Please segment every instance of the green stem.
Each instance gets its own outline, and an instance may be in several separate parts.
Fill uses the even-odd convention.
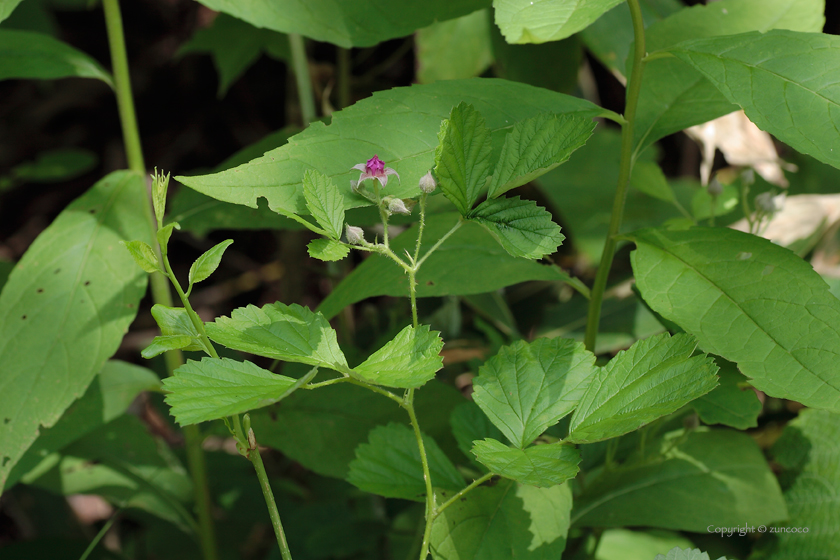
[[[493,477],[495,473],[490,472],[475,480],[469,485],[461,490],[435,510],[434,516],[436,517],[451,505],[460,499],[469,492]]]
[[[425,226],[425,213],[428,194],[424,192],[421,196],[419,201],[420,211],[419,229],[413,259],[413,264],[417,264],[418,260]]]
[[[269,512],[270,517],[283,560],[293,560],[288,546],[280,517],[269,481],[260,455],[259,448],[254,448],[247,454],[255,469]]]
[[[459,218],[459,221],[443,236],[431,247],[415,265],[415,269],[418,270],[425,260],[436,250],[453,234],[463,225],[464,221],[463,219]]]
[[[99,531],[80,557],[79,560],[86,560],[96,547],[101,540],[110,529],[117,518],[122,509],[120,508],[112,514],[112,515]]]
[[[409,285],[410,299],[413,327],[416,329],[419,325],[417,312],[416,295],[416,268],[412,267],[408,273],[409,279]]]
[[[117,100],[129,168],[144,176],[145,166],[130,83],[129,72],[121,15],[118,0],[103,0],[103,7],[112,62]],[[188,467],[193,481],[195,503],[199,526],[199,536],[204,560],[218,560],[218,555],[207,480],[206,464],[202,446],[202,437],[198,426],[192,425],[184,428],[184,433]],[[150,280],[152,296],[155,303],[172,307],[172,299],[167,280],[161,273],[152,273]],[[181,351],[170,351],[165,354],[165,362],[169,376],[184,362]],[[144,205],[144,212],[148,221],[152,240],[156,237],[157,226],[152,207],[152,202],[147,197],[148,203]]]
[[[419,559],[425,560],[428,555],[432,525],[434,518],[436,509],[435,504],[435,498],[426,451],[413,403],[414,399],[414,388],[407,390],[404,408],[407,410],[417,443],[420,455],[426,489],[425,512],[425,518],[426,524]]]
[[[316,116],[313,91],[303,36],[291,32],[288,36],[290,44],[292,57],[292,64],[295,76],[302,118],[304,126],[315,120]]]
[[[607,237],[601,260],[592,290],[589,304],[587,325],[584,342],[587,349],[594,351],[599,325],[602,302],[610,270],[614,259],[617,242],[616,238],[621,226],[629,181],[632,172],[633,156],[634,124],[640,91],[644,66],[645,44],[644,25],[639,0],[627,0],[633,25],[635,44],[632,69],[629,77],[624,117],[626,121],[622,128],[621,154],[618,183]]]

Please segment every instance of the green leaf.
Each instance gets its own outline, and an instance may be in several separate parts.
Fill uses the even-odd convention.
[[[4,491],[12,486],[25,475],[31,477],[36,476],[34,471],[42,472],[50,468],[54,462],[53,453],[72,443],[97,428],[124,414],[139,393],[146,390],[158,389],[160,385],[159,377],[148,369],[121,361],[109,360],[94,378],[84,394],[70,406],[52,427],[43,430],[33,444],[24,454],[11,471],[6,481]]]
[[[164,335],[162,336],[156,336],[148,346],[141,351],[141,356],[146,359],[149,359],[171,350],[182,350],[188,347],[196,344],[192,337],[184,335]]]
[[[343,199],[339,190],[328,176],[308,169],[303,176],[304,195],[307,208],[311,214],[332,239],[339,240],[344,228],[344,210]]]
[[[6,20],[12,13],[18,5],[23,0],[0,0],[0,22]]]
[[[119,507],[141,509],[174,523],[186,530],[195,530],[195,523],[188,507],[193,497],[192,481],[179,461],[164,443],[151,435],[139,419],[130,415],[123,415],[89,433],[85,437],[66,447],[53,457],[53,468],[36,478],[25,477],[22,481],[63,495],[82,494],[97,494]]]
[[[619,353],[593,378],[572,417],[568,440],[577,443],[590,443],[623,435],[677,410],[689,402],[711,391],[717,384],[717,367],[711,357],[700,355],[691,357],[697,345],[692,337],[682,334],[671,337],[667,332],[638,342],[627,350]]]
[[[715,361],[721,366],[718,372],[719,378],[719,386],[707,394],[695,400],[691,403],[702,421],[707,424],[722,424],[743,430],[757,426],[757,418],[762,409],[762,405],[754,391],[749,387],[740,387],[746,384],[747,380],[732,363],[720,359]]]
[[[770,560],[779,560],[796,557],[829,559],[838,557],[840,553],[840,542],[837,538],[840,528],[840,472],[837,468],[837,459],[840,454],[840,433],[838,415],[827,411],[803,410],[798,417],[787,425],[782,435],[773,446],[772,453],[783,469],[780,477],[784,490],[784,496],[790,515],[783,527],[790,528],[808,528],[808,532],[793,532],[779,531],[774,541],[765,541],[761,557]]]
[[[548,339],[542,338],[530,344],[520,341],[501,349],[498,354],[483,365],[473,382],[474,392],[473,399],[509,440],[520,448],[524,448],[548,428],[570,413],[577,405],[595,373],[594,355],[587,351],[582,344],[566,339]]]
[[[439,247],[423,264],[417,275],[417,297],[424,297],[484,293],[529,280],[571,281],[570,277],[555,267],[547,266],[510,256],[488,232],[485,228],[473,223],[467,222]],[[407,275],[389,259],[373,256],[361,264],[336,287],[318,308],[328,318],[334,317],[346,306],[370,297],[381,295],[405,297],[409,292]],[[427,217],[424,238],[426,247],[444,235],[457,221],[460,215],[447,214]],[[405,249],[414,250],[418,228],[414,226],[391,241],[391,249],[399,254]]]
[[[462,102],[453,108],[448,119],[442,122],[438,138],[439,142],[435,152],[435,174],[438,180],[438,186],[444,194],[458,209],[462,215],[468,215],[491,173],[491,155],[492,151],[490,133],[485,124],[484,118],[472,105]]]
[[[393,422],[408,423],[408,416],[394,402],[364,388],[347,384],[323,387],[312,391],[296,391],[277,406],[251,412],[252,425],[261,444],[271,446],[308,469],[322,475],[340,478],[346,478],[349,463],[354,459],[357,446],[367,441],[368,433],[377,426]],[[459,452],[448,425],[449,414],[456,405],[464,402],[463,396],[455,389],[436,381],[432,381],[415,394],[415,410],[424,433],[433,438],[450,457],[456,457]]]
[[[185,308],[179,308],[169,307],[159,304],[154,304],[151,309],[151,313],[160,328],[162,336],[189,336],[192,340],[191,344],[181,349],[191,351],[203,351],[204,347],[199,341],[201,336],[190,318]]]
[[[312,257],[324,261],[337,261],[343,259],[349,254],[350,250],[347,246],[337,241],[330,239],[321,238],[311,241],[307,246],[308,253]]]
[[[220,12],[209,27],[197,30],[191,39],[178,50],[178,56],[188,53],[205,52],[210,54],[219,75],[218,96],[223,98],[231,85],[254,64],[263,52],[277,59],[288,61],[291,57],[288,38],[282,34],[266,29],[257,28],[241,20]]]
[[[548,487],[560,484],[575,476],[579,470],[580,454],[575,447],[561,442],[531,446],[523,449],[509,447],[494,439],[476,440],[472,451],[481,463],[485,465],[490,471],[514,480],[521,484],[543,487]]]
[[[364,491],[391,498],[399,498],[423,502],[426,490],[418,445],[413,430],[402,424],[391,423],[372,429],[369,435],[368,443],[361,444],[356,450],[356,459],[350,463],[347,481]],[[436,444],[434,440],[424,435],[423,440],[428,460],[431,479],[435,488],[440,488],[456,492],[465,486],[463,477]]]
[[[296,379],[276,374],[261,368],[250,362],[241,362],[225,358],[213,358],[205,357],[200,362],[189,360],[175,371],[174,375],[164,380],[164,388],[170,392],[166,397],[166,402],[171,406],[171,413],[182,426],[239,414],[269,405],[282,399],[295,384]]]
[[[84,77],[98,79],[113,87],[112,78],[94,59],[70,46],[47,35],[35,32],[4,29],[0,29],[0,80],[11,79],[52,79],[70,77]]]
[[[495,21],[508,43],[542,43],[566,38],[586,28],[603,14],[618,4],[622,0],[575,0],[571,2],[564,0],[493,0],[495,11]]]
[[[475,463],[475,458],[472,452],[473,441],[488,438],[499,440],[505,439],[502,433],[489,419],[474,401],[470,401],[455,407],[450,416],[451,429],[460,449],[466,457]]]
[[[567,484],[546,488],[538,488],[509,481],[502,481],[495,485],[478,487],[443,511],[433,522],[430,548],[434,560],[487,560],[517,558],[532,560],[557,560],[565,548],[569,522],[569,512],[572,502],[572,492]],[[442,500],[449,496],[442,494]]]
[[[565,162],[574,151],[585,144],[595,127],[595,123],[590,119],[576,115],[557,115],[542,113],[535,117],[517,122],[511,133],[506,136],[500,157],[491,181],[488,193],[488,198],[495,198],[512,189],[527,183]]]
[[[703,552],[698,549],[683,549],[676,547],[668,551],[667,555],[658,554],[654,560],[710,560],[708,553]],[[722,557],[717,560],[726,560],[726,557]]]
[[[667,202],[674,202],[676,198],[672,189],[659,165],[650,161],[640,161],[634,165],[630,181],[630,185],[636,189],[654,198]]]
[[[180,224],[176,222],[173,222],[166,225],[162,228],[157,231],[156,235],[159,245],[163,248],[168,248],[168,243],[171,237],[172,233],[174,229],[180,230]]]
[[[147,275],[136,268],[130,255],[118,242],[122,240],[150,238],[148,223],[139,208],[146,204],[144,179],[134,172],[115,172],[101,180],[64,210],[49,227],[40,234],[17,264],[0,295],[0,358],[4,371],[0,386],[0,415],[4,428],[0,434],[0,487],[4,484],[9,471],[35,439],[41,426],[51,427],[72,402],[81,396],[107,359],[117,350],[126,330],[135,317],[140,299],[145,292]]]
[[[35,160],[22,163],[17,165],[11,170],[10,177],[16,182],[46,183],[59,182],[75,178],[89,172],[96,166],[98,159],[95,153],[82,149],[68,148],[40,152]]]
[[[470,14],[454,19],[434,23],[430,26],[419,30],[415,33],[416,78],[419,83],[430,83],[440,80],[464,79],[479,76],[493,63],[493,54],[490,41],[490,23],[488,10],[478,10]],[[458,52],[458,56],[451,55]]]
[[[658,530],[643,531],[622,529],[608,529],[603,532],[595,554],[596,560],[649,560],[655,557],[657,553],[675,547],[693,547],[693,542],[678,533],[670,531]]]
[[[707,37],[725,36],[752,31],[767,32],[773,29],[789,29],[797,31],[820,33],[824,24],[824,0],[722,0],[717,2],[681,10],[669,17],[650,26],[646,33],[646,49],[650,52],[666,49],[680,42]],[[651,61],[646,65],[637,113],[634,142],[642,149],[663,137],[688,127],[708,121],[734,111],[738,108],[697,71],[679,60],[668,58]]]
[[[563,40],[540,44],[508,44],[496,25],[491,25],[491,37],[495,59],[493,67],[494,73],[497,77],[563,93],[572,94],[577,86],[579,69],[583,55],[582,44],[576,35]],[[551,60],[555,71],[545,72],[545,60]]]
[[[372,46],[389,39],[405,36],[436,21],[442,21],[468,14],[489,5],[489,0],[430,0],[421,4],[405,3],[400,0],[278,0],[256,0],[245,3],[238,0],[201,0],[202,4],[216,11],[224,12],[248,22],[257,27],[265,28],[286,33],[296,33],[315,40],[329,42],[345,48]]]
[[[434,378],[436,372],[443,368],[443,360],[440,354],[443,348],[443,342],[438,331],[430,331],[429,325],[421,325],[416,329],[409,325],[402,330],[395,338],[373,354],[364,362],[354,369],[354,375],[370,383],[397,388],[417,388]]]
[[[728,100],[743,107],[747,115],[755,124],[797,150],[836,167],[840,167],[840,153],[835,154],[832,148],[840,120],[836,115],[840,102],[840,95],[834,86],[840,73],[840,38],[825,34],[775,30],[763,34],[756,32],[727,37],[719,37],[682,43],[668,50],[675,55],[698,70],[718,88]],[[779,110],[780,102],[785,108],[784,112]]]
[[[698,339],[701,348],[736,363],[743,374],[750,378],[752,385],[772,396],[796,400],[806,405],[840,411],[840,377],[836,365],[840,347],[840,304],[810,265],[788,250],[756,236],[724,228],[695,228],[687,231],[644,230],[632,235],[638,249],[630,254],[637,285],[646,302],[659,314],[679,325]]]
[[[469,218],[485,227],[511,256],[538,260],[547,254],[554,253],[566,237],[560,232],[560,227],[552,221],[551,214],[531,200],[521,200],[519,196],[511,198],[506,197],[486,200],[470,213]]]
[[[232,349],[274,359],[323,367],[349,373],[346,359],[338,345],[335,332],[321,313],[314,313],[307,308],[296,304],[287,305],[278,302],[258,308],[252,305],[234,310],[230,318],[221,317],[206,325],[207,334],[212,340]]]
[[[308,213],[303,196],[302,181],[306,169],[314,169],[330,177],[340,187],[346,209],[371,205],[369,201],[353,193],[348,184],[360,176],[352,167],[376,154],[389,166],[396,168],[402,178],[401,185],[388,183],[387,193],[398,198],[416,197],[418,180],[435,165],[435,152],[441,120],[448,117],[453,106],[463,102],[471,104],[485,117],[494,142],[500,148],[508,128],[515,122],[543,112],[572,113],[593,117],[605,113],[600,107],[581,99],[494,78],[445,81],[379,92],[333,115],[329,126],[316,122],[282,146],[243,166],[211,175],[176,178],[181,183],[217,199],[256,208],[258,198],[265,197],[271,210],[282,210],[300,215]]]
[[[674,432],[658,442],[658,453],[644,460],[605,471],[589,482],[581,494],[576,496],[571,521],[573,527],[601,527],[644,526],[707,533],[707,527],[733,527],[747,524],[756,526],[788,518],[778,483],[761,451],[752,438],[745,434],[729,430],[708,431]]]
[[[190,267],[189,276],[189,284],[191,286],[206,279],[218,268],[226,248],[232,244],[233,240],[228,239],[216,245],[198,257]]]
[[[135,240],[127,242],[123,241],[121,243],[127,250],[138,266],[148,273],[163,272],[156,254],[150,245],[144,241]]]

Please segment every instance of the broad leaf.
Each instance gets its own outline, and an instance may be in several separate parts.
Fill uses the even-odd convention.
[[[154,251],[150,245],[144,241],[135,240],[127,242],[121,242],[138,266],[148,273],[160,272],[163,273],[163,270]]]
[[[619,528],[620,529],[607,529],[603,533],[597,548],[595,557],[599,560],[651,560],[660,552],[674,547],[689,548],[693,545],[692,541],[676,532],[661,530],[642,531]]]
[[[638,342],[615,357],[593,378],[572,417],[568,441],[587,443],[608,439],[633,431],[658,418],[674,412],[689,402],[711,391],[717,384],[717,367],[711,357],[700,355],[691,357],[697,345],[692,337],[682,334],[671,337],[667,332]]]
[[[488,438],[499,441],[505,439],[501,431],[489,420],[487,416],[473,400],[459,405],[452,412],[450,416],[450,423],[453,434],[458,444],[458,448],[475,464],[483,468],[472,453],[473,441]]]
[[[747,380],[737,369],[735,365],[730,362],[719,359],[715,361],[720,364],[719,377],[719,386],[707,394],[695,400],[691,404],[705,424],[722,424],[743,430],[757,426],[757,418],[763,407],[752,387],[742,387],[738,385],[746,384]]]
[[[341,237],[344,227],[344,210],[343,199],[339,190],[329,177],[315,171],[309,170],[303,175],[303,187],[305,201],[307,208],[311,214],[332,239],[337,240]]]
[[[653,456],[642,462],[605,471],[589,482],[580,496],[576,497],[571,525],[578,527],[594,527],[649,526],[706,533],[710,523],[717,527],[739,526],[747,523],[755,526],[785,519],[787,513],[778,483],[756,443],[748,435],[728,430],[715,430],[671,434],[659,442],[661,456]]]
[[[346,360],[337,342],[336,334],[324,317],[296,304],[289,306],[278,302],[258,308],[252,305],[234,310],[230,318],[221,317],[206,325],[207,334],[213,340],[229,348],[275,359],[300,363],[348,372]]]
[[[346,478],[349,463],[354,459],[357,446],[367,441],[369,432],[377,426],[393,422],[408,423],[408,415],[392,401],[362,387],[344,384],[344,386],[329,386],[310,391],[296,391],[277,406],[251,412],[252,425],[261,444],[273,447],[308,469],[326,476]],[[457,390],[436,381],[431,381],[415,394],[415,409],[423,432],[435,440],[449,457],[457,457],[459,452],[450,432],[448,418],[452,409],[465,400]]]
[[[667,202],[674,202],[676,198],[672,189],[659,165],[654,162],[648,161],[640,161],[634,165],[630,181],[630,185],[636,189],[654,198]]]
[[[199,341],[200,334],[191,320],[186,309],[169,307],[159,304],[152,305],[151,314],[155,319],[160,329],[163,336],[188,336],[193,340],[188,346],[181,348],[190,351],[203,351],[204,348]]]
[[[141,351],[141,356],[146,359],[149,359],[171,350],[184,350],[196,344],[195,339],[186,335],[164,335],[160,336],[156,336],[148,346]]]
[[[490,22],[487,10],[478,10],[470,14],[446,21],[439,21],[426,28],[418,30],[415,36],[415,53],[417,64],[416,78],[419,83],[432,83],[439,80],[465,79],[479,76],[493,63],[493,54],[490,39]]]
[[[360,444],[355,453],[356,459],[350,463],[347,480],[362,490],[387,497],[419,501],[424,501],[426,489],[418,444],[412,429],[402,424],[391,423],[371,430],[367,443]],[[456,492],[465,486],[463,477],[440,449],[432,438],[424,436],[423,441],[427,456],[432,483],[435,488],[450,490]]]
[[[666,49],[686,40],[729,35],[752,31],[765,32],[774,29],[789,29],[797,31],[820,33],[824,23],[824,0],[723,0],[710,4],[684,9],[653,25],[646,31],[646,49],[650,52]],[[667,58],[652,61],[645,67],[634,135],[639,148],[647,147],[664,136],[727,114],[737,109],[732,100],[725,97],[700,73],[681,61]]]
[[[763,34],[756,32],[727,37],[720,37],[682,43],[668,50],[707,77],[731,102],[742,106],[749,118],[758,126],[799,151],[836,167],[840,167],[840,149],[836,155],[833,151],[840,119],[837,114],[840,103],[840,94],[835,86],[840,75],[840,37],[815,33],[776,30]]]
[[[572,492],[567,484],[546,488],[538,488],[509,481],[503,481],[493,486],[482,486],[473,490],[462,499],[455,502],[441,513],[433,523],[430,549],[434,560],[491,560],[517,558],[532,560],[557,560],[565,548],[569,522],[569,512],[572,502]],[[445,500],[449,496],[442,492],[441,499]]]
[[[542,43],[566,38],[584,29],[606,12],[618,4],[620,0],[493,0],[496,23],[509,43]]]
[[[111,77],[96,61],[80,51],[50,36],[35,32],[4,29],[0,31],[0,80],[11,79],[52,79],[70,77],[82,77],[99,79],[113,87],[113,82]]]
[[[124,362],[113,360],[108,360],[89,386],[86,392],[67,409],[55,425],[42,431],[38,438],[11,471],[4,490],[9,488],[25,475],[34,476],[33,470],[42,471],[51,467],[54,460],[51,454],[70,444],[90,432],[124,414],[139,393],[146,390],[158,389],[160,385],[159,377],[148,369]]]
[[[0,380],[0,410],[4,428],[0,434],[0,487],[4,484],[9,471],[37,436],[41,426],[51,427],[72,402],[81,396],[107,359],[117,350],[126,330],[136,315],[138,303],[145,292],[147,275],[135,265],[132,258],[119,241],[151,238],[148,223],[139,208],[147,204],[143,177],[131,172],[115,172],[95,184],[88,192],[68,206],[32,244],[9,277],[0,297],[0,359],[5,373]]]
[[[312,257],[324,261],[337,261],[346,257],[350,251],[349,247],[339,242],[332,239],[322,238],[311,241],[307,246],[308,254]]]
[[[535,117],[517,122],[511,133],[507,135],[489,187],[488,198],[494,198],[512,189],[527,183],[565,162],[574,151],[586,143],[595,127],[595,123],[590,119],[576,115],[556,115],[541,113]]]
[[[514,445],[524,448],[549,427],[555,424],[575,408],[595,374],[594,355],[584,349],[583,344],[566,339],[539,339],[530,344],[520,341],[502,349],[479,370],[479,375],[473,381],[474,391],[473,398],[491,420]]]
[[[810,406],[840,411],[840,377],[836,365],[840,347],[840,302],[829,292],[828,287],[810,265],[791,252],[759,237],[724,228],[695,228],[687,231],[642,230],[632,236],[638,247],[631,255],[637,285],[646,302],[663,317],[676,323],[697,338],[702,349],[736,363],[754,386],[772,396],[796,400]]]
[[[189,282],[190,286],[206,279],[218,268],[226,248],[232,244],[233,240],[228,239],[216,245],[198,257],[191,266],[189,273]]]
[[[431,0],[421,3],[406,3],[400,0],[283,0],[256,0],[245,3],[235,0],[201,0],[202,4],[214,10],[224,12],[248,22],[255,26],[288,33],[297,33],[315,40],[329,42],[345,48],[372,46],[389,39],[405,36],[436,21],[442,21],[464,15],[488,6],[490,0]]]
[[[424,297],[484,293],[529,280],[572,281],[569,276],[556,267],[547,266],[510,256],[486,229],[474,223],[466,222],[424,262],[417,275],[417,297]],[[373,296],[384,295],[406,297],[409,292],[407,275],[389,259],[373,255],[361,264],[336,287],[318,308],[327,318],[332,318],[348,305]],[[446,214],[427,218],[424,233],[424,246],[428,247],[443,236],[459,220],[459,215]],[[391,241],[391,248],[398,254],[415,246],[418,228],[415,226]]]
[[[487,228],[511,256],[533,259],[539,259],[548,254],[554,253],[566,237],[560,232],[560,227],[552,221],[551,214],[531,200],[521,200],[518,196],[511,198],[506,197],[487,200],[470,213],[469,218]]]
[[[709,554],[698,549],[682,549],[677,547],[670,550],[666,555],[658,554],[653,560],[710,560]],[[717,559],[720,560],[726,560],[725,556]]]
[[[779,479],[785,489],[784,496],[790,515],[784,527],[801,529],[797,532],[779,531],[775,540],[767,542],[761,557],[770,560],[780,560],[797,557],[827,559],[840,556],[840,541],[836,538],[840,531],[840,472],[837,468],[837,462],[840,455],[840,424],[838,415],[827,411],[803,410],[798,418],[789,423],[771,451],[783,469]]]
[[[490,132],[486,127],[484,117],[472,106],[463,102],[452,109],[448,119],[442,122],[438,138],[439,143],[435,152],[435,172],[440,190],[453,202],[462,215],[467,215],[477,200],[491,172],[491,141]]]
[[[577,474],[580,455],[575,447],[561,442],[532,446],[522,449],[509,447],[496,440],[488,439],[475,441],[472,451],[480,462],[492,472],[514,480],[521,484],[543,487],[548,487],[563,483]]]
[[[501,148],[506,130],[516,122],[542,112],[571,113],[592,117],[603,114],[605,110],[585,100],[503,80],[491,79],[445,81],[380,92],[332,115],[331,124],[313,123],[304,132],[292,137],[288,143],[240,167],[211,175],[176,178],[179,182],[217,199],[256,208],[258,198],[265,197],[270,208],[300,214],[307,214],[302,189],[302,180],[306,170],[314,169],[330,177],[341,190],[346,209],[370,205],[369,201],[351,191],[349,182],[359,178],[359,172],[351,168],[375,154],[401,174],[401,185],[388,183],[387,194],[400,198],[416,197],[418,180],[435,165],[435,153],[441,121],[450,115],[452,107],[462,102],[470,104],[485,117],[495,145]]]
[[[182,426],[239,414],[269,405],[282,399],[295,384],[296,379],[276,374],[261,368],[250,362],[242,362],[224,358],[211,358],[205,357],[199,362],[191,360],[176,370],[174,375],[164,380],[164,388],[170,392],[165,399],[171,408],[171,413]]]
[[[440,355],[443,345],[439,332],[430,330],[429,325],[421,325],[416,329],[410,325],[405,328],[393,339],[353,370],[354,375],[370,383],[399,388],[417,388],[434,378],[436,372],[443,368],[443,360]]]

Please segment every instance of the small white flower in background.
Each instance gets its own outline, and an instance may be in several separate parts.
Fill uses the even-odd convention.
[[[399,174],[392,168],[385,167],[384,163],[379,158],[375,155],[365,163],[358,164],[352,167],[362,172],[355,186],[351,181],[351,186],[355,192],[360,184],[366,180],[371,179],[378,179],[383,188],[387,185],[389,175],[395,175],[399,181]]]
[[[428,194],[432,193],[436,188],[436,182],[433,176],[431,170],[424,175],[424,176],[420,178],[419,183],[419,187],[422,192]]]
[[[784,206],[785,194],[774,196],[771,192],[767,191],[756,196],[755,201],[756,207],[758,209],[766,214],[771,216],[782,210]]]
[[[345,231],[347,242],[351,244],[358,245],[365,243],[364,236],[364,232],[362,228],[353,226],[347,225]]]

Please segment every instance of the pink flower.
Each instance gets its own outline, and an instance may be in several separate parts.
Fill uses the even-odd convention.
[[[384,163],[379,158],[375,155],[365,163],[356,164],[353,168],[363,172],[362,173],[355,185],[354,188],[360,183],[368,179],[378,179],[383,188],[387,185],[388,175],[396,175],[399,182],[399,174],[392,168],[385,167]]]

